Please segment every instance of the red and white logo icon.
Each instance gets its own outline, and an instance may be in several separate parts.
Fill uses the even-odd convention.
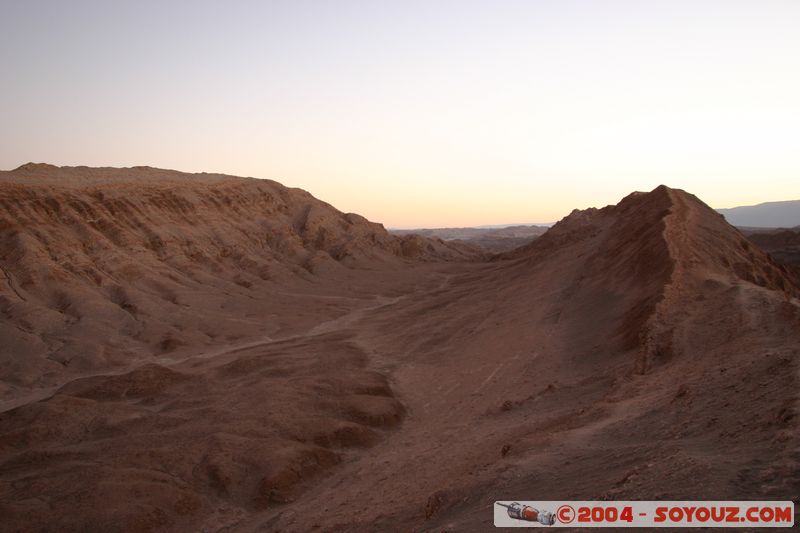
[[[568,505],[563,505],[558,508],[556,515],[559,522],[564,524],[568,524],[574,521],[576,515],[575,511],[573,507]]]

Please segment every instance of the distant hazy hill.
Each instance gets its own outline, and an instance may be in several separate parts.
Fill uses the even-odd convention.
[[[437,238],[447,241],[461,241],[481,248],[492,253],[505,252],[523,245],[527,244],[547,231],[548,227],[536,225],[515,225],[513,226],[492,226],[456,228],[414,229],[408,230],[390,229],[389,233],[401,236],[417,235],[428,238]]]
[[[726,209],[716,209],[719,213],[723,214],[728,222],[734,226],[757,227],[771,227],[776,228],[781,227],[788,228],[800,225],[800,199],[790,201],[769,202],[751,206],[743,206]]]

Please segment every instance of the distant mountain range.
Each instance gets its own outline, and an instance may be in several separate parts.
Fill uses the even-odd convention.
[[[515,225],[511,226],[488,226],[457,228],[409,229],[411,230],[389,229],[390,234],[401,236],[411,236],[416,235],[426,238],[438,238],[444,241],[459,241],[478,247],[483,250],[492,253],[505,252],[526,244],[545,233],[549,228],[543,225]]]
[[[727,221],[734,226],[743,227],[791,228],[800,225],[800,200],[769,202],[748,206],[742,206],[725,209],[716,209],[716,211],[724,215]]]
[[[400,236],[417,235],[428,238],[437,238],[447,241],[460,241],[491,253],[503,253],[527,244],[549,230],[550,224],[518,224],[516,225],[486,225],[473,227],[408,229],[389,229],[389,233]],[[769,202],[754,205],[715,210],[724,216],[727,222],[751,233],[760,229],[789,228],[800,228],[800,200]]]

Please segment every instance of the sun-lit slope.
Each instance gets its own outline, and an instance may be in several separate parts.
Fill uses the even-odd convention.
[[[186,347],[222,343],[257,333],[268,334],[312,324],[315,317],[293,317],[291,324],[283,323],[279,311],[299,299],[285,294],[287,286],[304,286],[317,294],[319,279],[339,279],[342,290],[353,275],[352,269],[373,269],[409,261],[468,258],[471,252],[465,248],[419,237],[396,237],[358,215],[342,213],[302,190],[287,188],[273,181],[208,174],[189,174],[143,167],[122,169],[73,167],[28,164],[10,172],[0,172],[0,298],[0,380],[14,386],[36,386],[65,371],[88,371]],[[309,304],[309,315],[327,312]]]

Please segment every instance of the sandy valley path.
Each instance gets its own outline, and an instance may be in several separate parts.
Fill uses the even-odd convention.
[[[615,206],[574,212],[530,244],[489,260],[458,243],[396,235],[356,215],[341,213],[303,192],[266,181],[148,169],[93,169],[26,166],[0,176],[0,200],[5,205],[0,306],[0,513],[8,531],[485,531],[491,527],[494,500],[688,499],[788,499],[800,494],[798,423],[800,294],[791,275],[694,196],[665,187],[628,196]]]

